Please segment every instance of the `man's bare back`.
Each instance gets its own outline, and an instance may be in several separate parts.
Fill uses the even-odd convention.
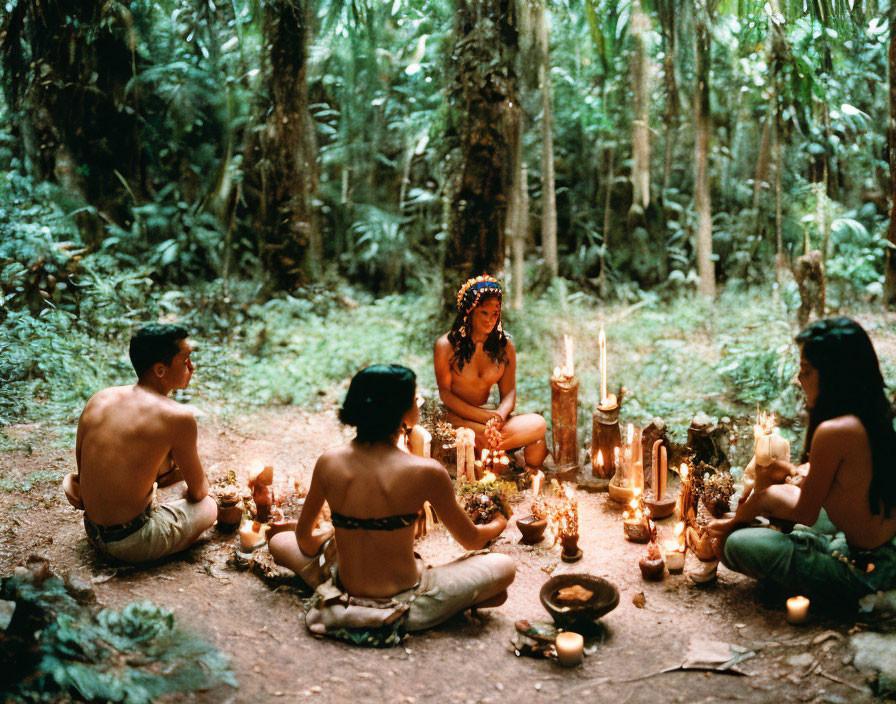
[[[108,388],[99,392],[90,399],[79,421],[76,456],[80,470],[81,495],[88,518],[96,524],[109,526],[124,523],[141,513],[151,500],[154,483],[171,470],[172,462],[181,469],[192,468],[195,479],[191,500],[200,501],[207,492],[205,477],[195,477],[195,468],[202,472],[196,449],[196,422],[190,411],[173,400],[137,385]]]
[[[192,376],[191,346],[186,339],[186,329],[171,325],[149,325],[137,330],[128,349],[139,379],[135,385],[112,387],[99,392],[89,400],[79,421],[76,444],[77,473],[64,477],[63,490],[72,505],[85,511],[85,528],[92,544],[112,558],[131,563],[151,561],[190,546],[216,519],[216,503],[208,494],[209,485],[198,456],[196,420],[189,409],[168,398],[170,391],[186,388]],[[182,479],[186,485],[183,498],[153,507],[153,485],[168,486]]]

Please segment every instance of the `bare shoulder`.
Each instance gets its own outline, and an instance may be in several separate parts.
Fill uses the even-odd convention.
[[[452,352],[452,346],[448,338],[448,333],[445,333],[436,340],[434,347],[436,354],[441,353],[443,354]]]
[[[509,357],[515,358],[515,347],[513,342],[508,336],[505,351]]]
[[[449,476],[444,466],[436,460],[427,458],[412,456],[414,460],[413,465],[413,469],[421,474],[425,481],[429,482],[441,480]]]
[[[848,441],[849,440],[867,440],[867,433],[865,428],[860,419],[854,415],[846,415],[830,419],[821,423],[817,428],[813,438],[813,443],[816,439]]]

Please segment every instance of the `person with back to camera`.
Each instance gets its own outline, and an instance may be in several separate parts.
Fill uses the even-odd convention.
[[[800,485],[772,484],[754,493],[737,508],[734,518],[714,521],[708,529],[718,539],[717,552],[726,567],[825,602],[854,605],[859,598],[874,591],[896,589],[896,431],[878,359],[867,333],[855,322],[843,317],[816,321],[795,338],[801,349],[799,378],[810,414],[805,445],[809,468]],[[788,535],[768,528],[740,528],[761,515],[803,524]],[[815,528],[805,528],[818,522],[823,509],[837,531],[836,535],[826,534]],[[782,476],[796,474],[796,469],[780,460]]]
[[[167,397],[172,390],[187,388],[194,370],[187,330],[179,325],[149,324],[138,329],[130,341],[129,355],[139,380],[134,385],[113,387],[100,391],[90,398],[78,422],[75,453],[78,471],[63,478],[63,489],[70,504],[84,511],[84,524],[89,541],[104,555],[126,563],[144,563],[187,548],[216,520],[217,504],[208,494],[209,485],[197,452],[197,422],[189,409]],[[154,483],[167,488],[184,480],[184,498],[153,506]]]
[[[496,553],[471,555],[437,567],[426,566],[414,552],[414,525],[425,500],[429,501],[450,533],[468,550],[479,550],[504,530],[508,520],[500,514],[487,525],[475,525],[456,501],[452,480],[439,462],[400,451],[395,444],[403,423],[412,427],[418,419],[415,373],[399,365],[377,365],[363,369],[353,377],[339,416],[342,422],[357,428],[356,438],[347,445],[327,451],[317,461],[295,533],[280,533],[271,539],[269,549],[277,562],[303,576],[323,562],[332,539],[337,547],[337,577],[317,587],[316,604],[308,613],[305,620],[311,632],[362,642],[371,629],[418,631],[434,626],[469,607],[486,608],[503,604],[515,575],[515,562],[508,556]],[[334,534],[316,526],[325,500],[330,506]]]

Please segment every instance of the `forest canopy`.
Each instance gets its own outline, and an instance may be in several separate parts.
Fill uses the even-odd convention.
[[[173,1],[6,0],[0,28],[0,317],[5,351],[42,335],[117,333],[148,316],[192,316],[206,330],[234,330],[257,321],[257,309],[287,298],[318,310],[359,297],[425,293],[432,314],[464,277],[489,270],[504,276],[512,306],[557,284],[602,300],[636,301],[645,296],[775,284],[791,310],[800,304],[791,270],[808,250],[820,251],[831,311],[852,300],[896,302],[896,232],[890,214],[896,182],[894,139],[887,132],[895,110],[893,25],[896,10],[876,0],[851,2],[612,0],[326,0],[180,0]],[[0,369],[3,381],[30,384],[46,361],[42,351],[20,349]]]

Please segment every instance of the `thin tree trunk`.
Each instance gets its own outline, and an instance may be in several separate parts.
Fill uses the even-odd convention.
[[[642,10],[639,0],[634,0],[632,6],[632,14],[630,29],[633,45],[633,52],[631,70],[633,97],[634,119],[632,123],[632,142],[633,156],[632,179],[633,193],[632,210],[643,212],[650,203],[650,142],[648,104],[648,93],[649,67],[644,44],[643,35],[649,28],[649,18]]]
[[[669,187],[677,135],[678,131],[679,99],[675,67],[676,36],[675,27],[675,0],[661,0],[658,4],[662,32],[664,57],[663,61],[664,71],[664,81],[666,89],[666,102],[664,114],[665,132],[666,130],[662,194],[665,194]]]
[[[753,208],[756,213],[757,227],[760,220],[760,208],[762,192],[768,185],[767,181],[769,164],[769,160],[772,126],[774,119],[775,104],[776,100],[774,95],[769,101],[765,119],[762,124],[756,170],[754,178],[753,203]]]
[[[609,252],[611,221],[611,199],[613,184],[615,179],[614,166],[615,168],[614,160],[615,152],[612,146],[608,151],[607,182],[605,191],[603,221],[602,236],[602,246],[600,260],[600,269],[598,283],[599,292],[601,296],[606,296],[608,292],[607,261]]]
[[[544,1],[539,6],[537,17],[539,52],[539,79],[542,101],[542,203],[541,234],[543,254],[546,266],[551,276],[555,278],[558,274],[557,223],[553,143],[552,88],[550,70],[549,33]]]
[[[528,236],[529,222],[528,172],[526,165],[521,165],[518,187],[515,202],[515,224],[513,236],[513,256],[512,260],[513,270],[513,298],[512,305],[515,310],[519,310],[523,307],[525,268],[525,247]]]
[[[487,272],[497,275],[503,267],[505,222],[512,178],[513,142],[521,114],[517,92],[517,80],[514,68],[517,53],[518,35],[514,19],[513,0],[458,0],[455,22],[455,44],[450,52],[453,75],[448,88],[448,99],[452,109],[449,133],[458,135],[458,176],[451,198],[450,222],[443,266],[443,284],[446,313],[453,307],[452,294],[464,279]],[[487,64],[491,67],[487,74],[481,67]]]
[[[779,284],[783,283],[783,274],[785,267],[782,230],[783,213],[781,171],[783,163],[784,148],[780,136],[779,119],[776,115],[773,129],[774,155],[775,203],[775,222],[776,250],[775,267],[776,279]]]
[[[697,263],[700,293],[710,297],[715,297],[716,287],[713,257],[710,186],[708,168],[708,157],[710,142],[710,98],[709,83],[710,41],[707,11],[704,0],[696,0],[695,35],[696,84],[695,97],[695,204],[698,218],[697,235]]]
[[[884,294],[884,301],[889,308],[896,308],[896,2],[891,2],[889,14],[889,25],[890,33],[888,53],[889,81],[889,112],[890,116],[888,134],[888,150],[890,177],[890,217],[887,233],[888,245],[886,256]]]

